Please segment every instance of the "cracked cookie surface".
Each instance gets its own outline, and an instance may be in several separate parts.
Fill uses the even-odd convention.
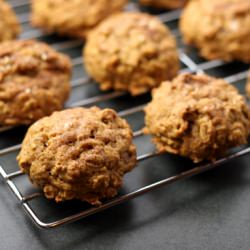
[[[25,41],[8,41],[0,44],[0,125],[28,125],[44,116],[49,115],[54,111],[62,109],[64,103],[68,97],[70,92],[71,64],[68,57],[57,52],[46,44],[32,40]]]
[[[97,28],[92,31],[88,37],[84,52],[84,59],[87,71],[100,85],[102,90],[107,90],[111,89],[128,91],[133,95],[137,95],[142,94],[159,85],[162,81],[171,79],[177,75],[179,68],[179,62],[175,39],[171,34],[168,28],[157,18],[147,14],[137,13],[122,13],[113,16],[101,23]]]
[[[33,25],[41,28],[47,32],[55,32],[62,35],[66,35],[72,37],[85,38],[89,31],[93,29],[96,25],[113,13],[121,11],[126,4],[127,4],[127,0],[94,0],[96,1],[88,0],[72,0],[68,1],[64,0],[32,0],[32,13],[31,20]]]
[[[28,174],[31,181],[37,186],[42,189],[45,195],[49,199],[54,199],[58,202],[74,199],[82,200],[94,205],[100,205],[102,199],[114,197],[122,184],[122,179],[124,174],[132,170],[136,164],[136,149],[132,142],[132,132],[127,122],[118,116],[116,112],[110,109],[100,109],[96,107],[89,108],[91,109],[81,108],[70,109],[54,113],[50,116],[42,119],[33,124],[29,129],[23,142],[21,151],[18,157],[19,165],[22,171]]]
[[[199,50],[201,55],[208,60],[219,59],[226,61],[231,61],[235,60],[250,63],[250,0],[223,0],[219,1],[215,0],[195,0],[190,2],[184,10],[181,18],[180,25],[184,40],[188,44],[197,47]]]
[[[176,78],[171,82],[163,82],[161,86],[153,91],[153,99],[145,109],[146,116],[145,119],[146,125],[145,132],[153,136],[153,140],[159,150],[168,152],[191,158],[195,162],[199,162],[203,160],[214,160],[221,156],[229,149],[247,143],[247,139],[250,132],[250,113],[249,108],[244,97],[239,94],[237,89],[222,79],[218,79],[205,75],[200,75],[182,74]]]

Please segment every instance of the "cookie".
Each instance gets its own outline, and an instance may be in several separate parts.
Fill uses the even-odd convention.
[[[15,126],[20,125],[29,125],[43,116],[50,115],[53,111],[62,109],[64,103],[68,97],[70,92],[71,64],[69,58],[57,52],[46,44],[32,40],[25,41],[7,41],[0,44],[0,125],[11,125]]]
[[[38,121],[30,127],[23,142],[21,151],[17,159],[21,170],[28,175],[33,184],[42,189],[45,195],[49,199],[53,199],[58,202],[74,199],[85,201],[93,205],[100,205],[103,199],[114,197],[117,193],[122,184],[123,175],[133,169],[136,164],[136,149],[132,142],[132,132],[127,122],[118,116],[116,112],[110,109],[101,110],[95,106],[89,109],[83,108],[75,108],[53,113],[53,114]]]
[[[147,14],[137,13],[121,13],[113,16],[104,21],[89,34],[84,51],[84,58],[86,69],[90,76],[99,83],[102,90],[107,90],[111,89],[124,91],[128,91],[133,95],[137,95],[142,94],[159,85],[162,81],[170,79],[176,76],[179,69],[179,65],[178,54],[176,46],[176,42],[174,38],[167,27],[157,18]]]
[[[11,8],[8,3],[7,4],[4,0],[0,0],[0,17],[1,15],[0,24],[0,42],[14,39],[18,36],[21,30],[21,28],[16,16],[14,12]]]
[[[87,0],[76,0],[72,1],[58,0],[32,0],[32,10],[31,21],[33,26],[41,28],[47,32],[55,32],[62,35],[71,36],[69,37],[85,38],[89,31],[93,29],[97,24],[110,15],[116,12],[121,11],[126,4],[128,0],[97,0],[93,1]]]
[[[145,133],[153,135],[153,140],[159,151],[168,152],[190,158],[196,163],[205,160],[213,161],[227,152],[231,148],[247,143],[247,139],[250,132],[250,112],[244,97],[239,94],[237,89],[222,79],[218,79],[205,75],[200,75],[182,74],[176,78],[171,82],[163,82],[159,88],[154,90],[153,95],[153,99],[145,109],[146,116],[145,119],[146,126]]]
[[[213,0],[209,1],[205,0],[194,0],[189,3],[185,9],[181,18],[180,27],[185,42],[190,45],[197,47],[199,50],[201,55],[208,60],[219,59],[226,61],[231,61],[235,60],[250,63],[250,0],[220,0],[222,1]]]
[[[152,7],[157,8],[170,9],[174,9],[183,7],[187,1],[188,0],[139,0],[140,4],[143,5]]]

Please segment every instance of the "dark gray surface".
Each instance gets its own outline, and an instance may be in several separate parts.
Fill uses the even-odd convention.
[[[2,179],[0,181],[0,249],[22,249],[26,250],[53,249],[164,249],[250,249],[250,219],[249,215],[250,201],[250,171],[249,164],[250,156],[246,156],[209,172],[171,185],[88,218],[56,229],[46,230],[37,228],[26,215],[14,196],[10,192]],[[121,193],[127,192],[162,179],[193,167],[190,161],[172,155],[166,155],[142,162],[134,171],[126,176],[124,187]],[[84,208],[84,205],[78,202],[73,202],[57,205],[42,198],[32,202],[32,206],[44,220],[51,220]],[[119,111],[145,102],[149,100],[149,95],[132,99],[127,96],[110,102],[100,103],[101,107],[112,107]],[[0,134],[0,149],[21,142],[25,132],[25,128],[20,128]],[[70,102],[95,95],[101,93],[96,85],[81,87],[73,91]],[[244,64],[230,64],[226,67],[209,70],[209,73],[219,76],[227,76],[247,68]],[[152,151],[153,147],[149,138],[144,137],[134,140],[138,147],[138,154]],[[6,157],[0,157],[0,162],[9,172],[17,169],[15,161],[15,153]],[[143,124],[143,114],[129,117],[129,121],[135,130],[139,129]],[[30,183],[23,176],[15,180],[18,186],[25,193],[31,191]],[[81,67],[76,67],[74,77],[84,76]],[[74,56],[80,56],[81,48],[74,49]],[[243,93],[244,81],[236,83]],[[62,40],[54,37],[49,37],[48,41],[52,42]],[[195,62],[202,60],[193,54]],[[30,26],[24,25],[24,33]],[[21,14],[24,10],[18,10]],[[72,55],[72,51],[66,51]]]
[[[196,177],[172,185],[127,203],[75,223],[47,231],[38,229],[23,212],[16,200],[1,181],[0,194],[1,199],[0,210],[1,225],[0,229],[1,241],[1,249],[111,249],[234,249],[249,249],[250,239],[249,241],[250,223],[249,215],[250,199],[249,193],[250,189],[249,182],[250,172],[248,164],[249,157],[245,157],[237,161],[234,161],[218,169]],[[164,157],[159,160],[149,160],[145,166],[141,166],[126,178],[132,180],[132,185],[137,185],[137,182],[147,183],[163,177],[176,168],[183,170],[186,162],[174,157]]]

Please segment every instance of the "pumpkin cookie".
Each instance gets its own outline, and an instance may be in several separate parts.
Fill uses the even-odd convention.
[[[203,57],[210,60],[217,59],[228,61],[238,60],[246,63],[250,63],[250,0],[219,0],[221,1],[213,0],[208,1],[206,0],[195,0],[190,2],[184,10],[181,20],[180,25],[184,40],[188,44],[197,47]]]
[[[84,52],[84,60],[87,71],[100,85],[102,90],[107,90],[111,89],[128,91],[133,95],[138,95],[146,92],[153,88],[158,86],[162,81],[171,79],[177,75],[179,68],[178,54],[175,40],[166,26],[157,18],[147,14],[137,13],[122,13],[113,16],[101,23],[97,28],[92,31],[88,37]]]
[[[250,132],[250,111],[243,96],[238,93],[237,89],[222,79],[218,79],[205,75],[200,75],[182,74],[176,78],[171,82],[163,82],[161,86],[153,91],[153,101],[145,108],[146,116],[145,118],[146,126],[145,132],[153,136],[153,140],[159,150],[168,152],[191,158],[195,162],[199,162],[203,160],[215,160],[224,154],[229,149],[247,143],[247,139]]]
[[[21,151],[17,159],[22,171],[28,174],[30,179],[37,187],[41,188],[48,199],[54,199],[58,202],[74,199],[85,201],[93,205],[100,205],[102,199],[114,197],[117,193],[122,184],[122,179],[124,174],[132,170],[136,164],[136,149],[132,142],[132,132],[127,122],[119,117],[116,112],[110,109],[106,109],[102,110],[96,107],[88,109],[84,108],[70,109],[53,113],[50,117],[46,117],[38,121],[30,127],[23,142]]]
[[[0,44],[0,125],[26,125],[30,124],[44,116],[49,115],[54,111],[62,109],[64,103],[68,97],[70,92],[71,64],[69,58],[57,52],[46,44],[32,40],[27,41],[8,41]]]
[[[58,0],[32,0],[32,13],[31,20],[33,25],[41,28],[47,32],[55,32],[62,35],[66,35],[72,37],[85,38],[89,31],[93,29],[97,24],[110,15],[116,12],[121,11],[126,4],[128,0],[97,0],[93,1],[87,0],[76,0],[72,1]]]

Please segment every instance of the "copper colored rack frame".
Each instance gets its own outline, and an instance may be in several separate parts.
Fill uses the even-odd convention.
[[[42,221],[37,214],[37,211],[31,207],[30,202],[35,199],[44,195],[39,192],[34,192],[29,195],[24,195],[15,182],[17,177],[23,177],[22,171],[18,170],[13,172],[7,173],[8,166],[0,166],[0,173],[7,185],[18,200],[23,208],[35,224],[42,228],[54,228],[67,223],[73,222],[104,210],[152,191],[166,185],[204,172],[217,167],[231,160],[250,153],[250,147],[246,147],[214,162],[201,165],[195,165],[191,169],[142,187],[133,191],[119,196],[106,202],[100,206],[88,208],[80,212],[49,222]],[[207,62],[203,61],[197,63],[189,54],[187,48],[179,46],[180,61],[183,65],[181,72],[197,72],[202,73],[216,68],[226,66],[224,62],[216,60]],[[95,105],[103,101],[111,100],[128,95],[124,92],[113,92],[106,93],[85,99],[77,100],[66,107],[71,107]],[[77,46],[81,46],[83,41],[77,40],[63,40],[57,43],[50,43],[55,49],[62,51],[69,49],[73,49]],[[173,22],[178,22],[181,11],[179,10],[161,13],[156,15],[167,25]],[[45,38],[46,35],[39,30],[32,28],[21,33],[21,39],[28,39],[32,38],[37,39]],[[223,78],[231,83],[243,81],[247,78],[247,71],[245,70],[227,76]],[[132,107],[119,112],[119,116],[126,117],[142,111],[146,103],[141,105]],[[0,158],[16,153],[20,150],[21,144],[5,148],[0,150]],[[89,77],[74,78],[72,84],[72,88],[94,83]],[[138,164],[148,159],[159,156],[159,153],[154,151],[137,156]],[[29,2],[26,0],[19,1],[13,0],[10,3],[15,10],[18,10],[29,6]],[[20,11],[18,15],[20,21],[23,25],[29,23],[29,11]],[[74,67],[81,66],[82,62],[82,57],[76,57],[71,59]],[[129,10],[138,10],[139,6],[135,3],[131,3],[128,7]],[[144,136],[142,130],[138,130],[134,132],[134,138]],[[173,34],[178,38],[180,34],[179,30],[175,28],[171,28]],[[0,132],[3,133],[14,128],[9,127],[1,127]]]

